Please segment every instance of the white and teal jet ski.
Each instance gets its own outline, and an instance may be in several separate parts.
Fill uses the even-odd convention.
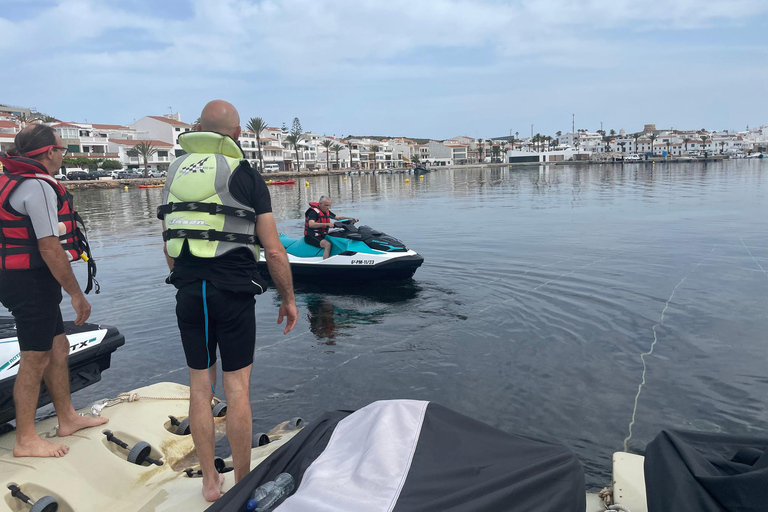
[[[69,364],[70,374],[70,391],[73,393],[101,380],[101,372],[110,367],[111,355],[116,349],[125,343],[125,338],[116,328],[86,323],[80,327],[69,321],[65,321],[64,326],[70,346]],[[15,418],[15,409],[13,399],[13,388],[18,370],[20,358],[20,351],[13,318],[0,316],[0,426]],[[47,405],[52,401],[44,384],[39,399],[38,408]]]
[[[287,252],[294,280],[325,280],[330,279],[346,281],[403,280],[411,278],[424,261],[423,257],[414,251],[407,248],[400,240],[368,226],[356,226],[348,220],[334,222],[338,229],[330,231],[325,239],[332,243],[330,258],[323,260],[323,250],[306,243],[304,237],[294,238],[281,234],[280,239]],[[262,273],[266,276],[267,264],[262,252],[259,263]]]

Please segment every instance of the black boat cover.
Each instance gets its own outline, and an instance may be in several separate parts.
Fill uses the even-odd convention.
[[[768,438],[763,438],[671,430],[662,432],[647,446],[644,467],[648,512],[686,511],[705,512],[764,512],[768,510]]]
[[[296,492],[273,510],[279,512],[402,512],[431,511],[472,512],[476,511],[583,512],[586,506],[583,467],[566,447],[506,433],[434,403],[410,400],[377,401],[355,412],[339,411],[326,413],[277,450],[207,510],[207,512],[242,512],[251,492],[260,485],[274,479],[281,472],[289,472],[296,481]]]

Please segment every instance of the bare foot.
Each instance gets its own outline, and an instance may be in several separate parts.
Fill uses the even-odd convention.
[[[14,457],[62,457],[68,453],[69,447],[62,444],[53,443],[36,436],[23,443],[17,438],[13,451]]]
[[[79,430],[104,424],[108,422],[108,418],[100,417],[94,417],[75,415],[65,420],[59,418],[58,436],[63,437],[68,436]]]
[[[213,502],[220,498],[222,493],[222,489],[224,482],[225,478],[223,474],[216,473],[215,477],[210,482],[206,482],[205,475],[203,481],[203,495],[207,502]]]

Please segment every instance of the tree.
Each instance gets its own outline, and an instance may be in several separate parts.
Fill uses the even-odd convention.
[[[41,121],[47,123],[60,122],[60,120],[52,116],[46,115],[42,115],[39,118]]]
[[[479,159],[481,163],[484,161],[484,144],[482,139],[478,139],[478,147]]]
[[[615,129],[611,129],[609,133],[611,137],[616,135],[616,133]]]
[[[327,170],[330,171],[330,164],[329,160],[331,148],[333,147],[334,143],[332,140],[329,139],[325,140],[320,144],[326,149],[326,158]]]
[[[135,145],[134,149],[139,156],[143,159],[144,163],[144,177],[146,178],[148,175],[148,162],[149,158],[157,152],[157,148],[153,146],[152,141],[146,141]]]
[[[23,128],[28,124],[30,124],[38,120],[36,117],[26,115],[25,113],[21,113],[15,116],[14,116],[21,128]]]
[[[330,149],[334,151],[336,155],[336,166],[339,170],[340,169],[339,160],[339,152],[345,147],[339,144],[333,144],[333,145]]]
[[[380,149],[380,147],[379,146],[375,144],[371,146],[371,151],[373,154],[373,169],[377,169],[378,168],[376,160],[376,156]]]
[[[671,151],[671,142],[668,138],[666,145],[667,145],[667,158],[669,158]]]
[[[259,167],[259,171],[263,171],[264,167],[261,142],[260,139],[260,134],[267,126],[266,122],[262,118],[258,117],[255,117],[250,119],[246,127],[250,131],[254,132],[256,136],[258,149]]]
[[[199,117],[194,121],[193,126],[195,126],[195,128],[199,125],[201,124],[201,117]]]
[[[639,153],[638,152],[638,141],[640,137],[640,133],[636,133],[632,135],[635,143],[635,154]]]
[[[654,155],[655,155],[654,144],[655,140],[659,137],[655,133],[651,133],[649,137],[651,141],[651,154]]]
[[[293,134],[290,134],[285,137],[286,142],[288,142],[290,146],[292,146],[295,152],[296,156],[296,172],[300,171],[300,163],[299,158],[298,145],[300,141],[298,137]]]
[[[720,142],[721,148],[720,154],[722,155],[724,152],[725,141],[722,141]]]
[[[347,143],[350,156],[349,167],[352,168],[353,166],[353,155],[352,150],[353,148],[351,140],[347,142]]]
[[[418,154],[416,154],[411,157],[411,160],[413,163],[418,165],[420,162],[420,158]]]
[[[303,130],[300,122],[297,116],[293,119],[292,127],[290,133],[292,137],[293,142],[291,142],[295,150],[297,158],[297,171],[300,171],[300,162],[299,158],[298,145],[301,141]]]
[[[102,162],[101,167],[105,170],[118,170],[123,168],[122,163],[116,160],[107,159]]]
[[[499,158],[500,152],[500,146],[498,145],[493,145],[492,148],[492,153],[495,160],[496,160]]]
[[[689,137],[685,137],[684,140],[686,154],[688,151],[688,144],[694,140]]]
[[[700,138],[702,141],[702,148],[704,152],[704,156],[706,157],[706,143],[708,139],[708,136],[706,135],[701,135]]]

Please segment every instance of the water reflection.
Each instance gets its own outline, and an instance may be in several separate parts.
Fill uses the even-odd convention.
[[[386,316],[402,312],[405,304],[418,297],[421,288],[411,279],[403,283],[394,284],[384,283],[369,283],[361,285],[335,285],[303,284],[296,287],[298,302],[305,305],[310,332],[322,343],[329,346],[335,345],[340,337],[354,335],[354,329],[358,326],[368,326],[382,323]]]

